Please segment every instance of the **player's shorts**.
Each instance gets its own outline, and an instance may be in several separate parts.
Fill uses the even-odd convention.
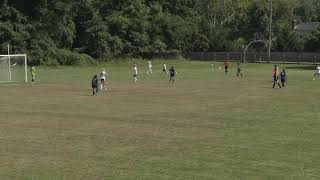
[[[230,68],[227,66],[225,66],[225,70],[228,70]]]
[[[105,82],[105,79],[100,79],[101,82]]]
[[[284,83],[287,81],[285,79],[281,79],[281,82]]]
[[[138,75],[137,74],[133,74],[133,76],[135,79]]]
[[[274,81],[277,82],[279,78],[278,76],[273,76]]]
[[[163,69],[163,72],[167,72],[167,70],[165,69]]]

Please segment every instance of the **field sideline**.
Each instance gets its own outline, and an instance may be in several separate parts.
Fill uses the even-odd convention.
[[[39,84],[0,84],[1,101],[0,106],[0,179],[36,180],[77,179],[99,180],[104,179],[150,179],[154,180],[189,179],[209,180],[214,179],[298,179],[315,180],[320,179],[320,122],[319,99],[320,80],[313,81],[313,66],[287,65],[288,87],[281,89],[272,89],[272,64],[248,64],[242,65],[246,78],[235,78],[236,65],[232,64],[229,76],[224,76],[224,71],[217,68],[220,64],[215,64],[215,71],[211,73],[210,62],[172,61],[178,73],[175,85],[169,85],[169,80],[160,78],[161,64],[157,62],[153,64],[154,73],[152,77],[146,77],[146,64],[139,66],[139,81],[135,86],[132,82],[131,64],[122,63],[105,66],[111,78],[111,89],[108,93],[91,96],[90,81],[94,73],[98,74],[103,67],[37,67]]]

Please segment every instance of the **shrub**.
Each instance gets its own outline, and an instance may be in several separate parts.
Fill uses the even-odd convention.
[[[55,56],[56,59],[60,66],[61,65],[69,65],[67,66],[75,65],[79,65],[94,64],[95,60],[91,57],[90,56],[85,54],[81,54],[67,50],[63,49],[60,49],[56,51]]]

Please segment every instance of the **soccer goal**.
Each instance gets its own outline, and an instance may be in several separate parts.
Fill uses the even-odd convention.
[[[27,66],[27,55],[25,54],[18,54],[16,55],[0,55],[0,82],[23,82],[27,83],[28,82],[27,71],[28,71]]]

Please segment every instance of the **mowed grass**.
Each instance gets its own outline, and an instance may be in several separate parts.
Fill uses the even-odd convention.
[[[235,78],[235,63],[227,76],[217,68],[211,73],[209,63],[184,61],[183,62],[173,61],[178,73],[175,85],[169,85],[168,80],[160,77],[161,64],[154,64],[154,73],[151,78],[146,76],[146,65],[139,64],[139,83],[134,85],[131,80],[131,65],[127,63],[106,65],[110,78],[110,92],[91,97],[90,84],[91,76],[98,73],[102,67],[67,67],[53,68],[45,67],[37,68],[39,84],[1,84],[0,119],[0,179],[38,180],[73,179],[99,180],[104,179],[146,179],[150,180],[193,179],[203,180],[208,179],[297,179],[316,180],[320,178],[320,106],[319,97],[320,81],[312,81],[313,69],[307,66],[289,65],[287,69],[288,77],[288,87],[281,89],[272,89],[272,65],[245,64],[243,68],[246,78]]]

